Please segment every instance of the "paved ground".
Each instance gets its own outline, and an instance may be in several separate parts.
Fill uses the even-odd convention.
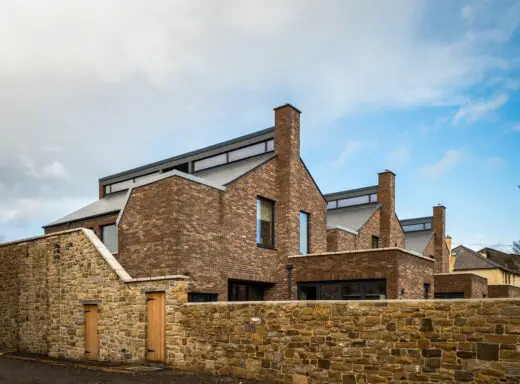
[[[45,363],[34,361],[29,361],[0,357],[0,384],[114,384],[131,384],[135,383],[158,384],[246,384],[255,384],[251,381],[247,381],[226,377],[217,377],[205,375],[197,375],[183,374],[169,370],[163,370],[155,372],[141,373],[129,373],[108,372],[83,368],[74,367],[70,364],[60,365]]]

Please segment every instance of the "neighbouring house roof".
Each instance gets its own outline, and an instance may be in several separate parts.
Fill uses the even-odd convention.
[[[159,171],[180,164],[192,161],[197,160],[223,152],[254,144],[274,137],[274,126],[266,129],[261,130],[245,135],[196,150],[145,165],[107,176],[99,179],[100,183],[105,184],[113,183],[131,178],[140,176]]]
[[[460,270],[483,269],[504,269],[501,265],[491,260],[487,259],[476,252],[464,246],[460,245],[452,250],[452,254],[455,258],[454,271]]]
[[[516,273],[520,273],[520,255],[511,254],[507,253],[491,248],[486,247],[478,251],[479,254],[485,254],[489,260],[491,260],[503,266],[516,272]]]
[[[368,204],[336,209],[327,211],[327,227],[343,227],[357,232],[373,215],[381,206],[380,204],[374,203],[372,204]]]
[[[405,249],[411,250],[419,253],[424,254],[424,251],[430,242],[434,234],[433,230],[422,230],[424,231],[405,232]],[[430,256],[429,254],[425,256]],[[403,223],[403,221],[400,222]]]
[[[378,185],[376,185],[360,188],[342,191],[326,194],[324,196],[327,201],[332,201],[341,199],[354,197],[361,196],[369,194],[376,194],[378,189]]]
[[[122,191],[108,195],[73,212],[51,223],[44,226],[44,228],[68,223],[98,216],[107,215],[111,213],[117,213],[122,207],[126,198],[127,191]]]
[[[208,169],[193,173],[193,175],[220,185],[225,185],[237,179],[276,156],[272,153],[267,153],[262,155],[246,159],[232,163]]]
[[[433,216],[429,216],[425,217],[422,217],[407,219],[400,220],[400,222],[402,226],[418,224],[427,223],[433,223]]]

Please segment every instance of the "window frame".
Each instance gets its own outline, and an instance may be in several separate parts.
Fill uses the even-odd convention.
[[[388,298],[388,288],[387,279],[353,279],[355,280],[321,281],[297,283],[297,297],[300,301],[302,294],[300,288],[308,289],[312,287],[316,289],[317,300],[340,300],[344,301],[355,300],[384,300]],[[384,283],[384,298],[381,298],[382,295],[367,294],[365,291],[365,285],[368,283],[372,283],[376,284],[380,283]],[[339,289],[338,298],[332,299],[327,299],[323,298],[323,286],[335,286]],[[344,295],[344,286],[348,284],[359,284],[359,295]],[[306,299],[310,301],[314,299]]]
[[[299,228],[300,232],[300,237],[299,235],[300,241],[300,254],[304,254],[306,255],[310,253],[311,246],[310,237],[310,224],[311,214],[305,211],[300,210],[299,217],[300,224]],[[303,253],[301,247],[302,243],[301,239],[302,241],[301,235],[302,237],[301,228],[301,220],[302,214],[306,216],[306,237],[307,235],[306,242],[306,251],[307,252]]]
[[[217,302],[218,300],[218,294],[214,293],[193,292],[192,292],[188,292],[188,302],[200,303],[203,302],[203,303],[208,302]],[[193,299],[194,297],[198,297],[211,298],[209,299],[211,300],[194,301]]]
[[[430,292],[431,284],[427,282],[424,282],[423,286],[424,288],[424,299],[429,299],[430,297]]]
[[[378,236],[372,235],[371,238],[371,249],[379,249],[380,247],[380,237]],[[376,243],[376,247],[374,247],[374,243]]]
[[[255,240],[257,247],[268,249],[275,249],[276,239],[275,235],[276,223],[276,201],[266,198],[262,196],[256,196],[256,225]],[[258,202],[262,203],[263,202],[267,203],[271,205],[271,215],[272,219],[271,228],[271,244],[264,244],[258,242],[259,238],[258,237],[259,216],[258,207]]]
[[[101,241],[109,251],[113,254],[117,254],[119,250],[119,236],[117,223],[110,223],[112,224],[107,224],[100,226],[100,239]],[[105,243],[104,229],[107,227],[111,227],[112,225],[115,229],[116,235],[117,250],[114,252],[108,248],[108,247]]]

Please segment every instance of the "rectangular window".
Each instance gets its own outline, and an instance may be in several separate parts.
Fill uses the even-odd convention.
[[[274,202],[263,198],[258,197],[257,200],[257,245],[270,248],[274,247]]]
[[[327,209],[333,209],[337,208],[337,201],[335,200],[336,201],[331,201],[327,203]]]
[[[264,294],[267,284],[245,282],[241,281],[229,281],[228,286],[228,297],[229,301],[264,301]]]
[[[111,253],[118,253],[118,231],[115,223],[110,225],[102,226],[101,236],[101,240]]]
[[[274,151],[274,139],[273,139],[266,141],[266,148],[267,152]]]
[[[441,293],[438,292],[434,293],[434,298],[437,299],[455,299],[464,298],[464,293],[462,292],[451,292]]]
[[[203,293],[188,293],[188,302],[216,302],[218,297],[218,294]]]
[[[297,285],[298,297],[299,300],[378,300],[386,298],[386,280],[354,280],[350,281],[327,281],[315,283],[305,283]]]
[[[300,214],[300,254],[307,254],[309,251],[309,214],[305,212],[301,211]]]
[[[227,155],[228,154],[225,153],[194,162],[193,167],[194,167],[194,171],[197,171],[215,166],[225,164],[227,161]]]
[[[378,201],[377,196],[377,194],[371,194],[368,196],[370,196],[370,200],[371,204],[372,202],[376,202]]]
[[[369,203],[369,195],[365,195],[361,196],[353,197],[339,200],[338,201],[338,208],[357,205]]]
[[[134,182],[133,183],[133,179],[129,179],[121,182],[116,183],[111,185],[111,193],[128,189],[133,186]]]
[[[424,297],[425,299],[429,299],[430,293],[430,284],[428,283],[424,283]]]
[[[372,248],[374,249],[379,248],[379,237],[373,235],[372,238]]]
[[[228,161],[230,162],[254,156],[260,154],[264,153],[266,149],[266,145],[265,142],[263,142],[246,147],[235,150],[229,152],[229,156]]]

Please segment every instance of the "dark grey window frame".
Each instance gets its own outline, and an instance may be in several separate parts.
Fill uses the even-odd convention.
[[[369,298],[375,298],[376,295],[367,295],[365,292],[365,285],[368,283],[384,283],[384,294],[385,298],[388,298],[388,285],[386,279],[359,279],[355,280],[327,281],[307,282],[297,283],[297,296],[298,300],[301,300],[301,294],[302,296],[301,288],[316,288],[317,290],[316,297],[317,295],[317,300],[328,300],[323,298],[323,286],[332,286],[337,285],[339,288],[341,298],[337,298],[337,300],[367,300]],[[357,284],[357,283],[361,284],[360,287],[360,294],[355,296],[360,298],[350,299],[347,296],[343,295],[343,286],[347,284]],[[350,297],[354,297],[353,295]]]
[[[276,239],[275,233],[276,231],[276,201],[266,198],[262,196],[257,196],[255,208],[257,208],[258,201],[267,203],[271,204],[271,213],[272,219],[271,234],[272,244],[264,244],[258,242],[257,234],[259,222],[258,212],[257,210],[256,217],[256,224],[255,239],[257,247],[268,249],[275,249]]]
[[[378,236],[372,235],[371,238],[371,243],[372,249],[377,249],[381,247],[379,247],[380,241],[380,237]],[[376,244],[376,246],[373,245]]]
[[[306,253],[302,253],[301,250],[301,230],[300,233],[300,254],[309,254],[310,252],[311,247],[310,230],[311,225],[310,227],[311,214],[305,211],[300,211],[300,215],[299,219],[301,220],[301,214],[305,214],[307,218],[307,241],[306,248],[307,246],[307,251]],[[300,229],[301,227],[301,221],[300,223]]]
[[[209,293],[193,292],[189,292],[188,295],[188,302],[214,302],[218,301],[218,294],[214,293]],[[208,299],[210,300],[193,300],[195,298],[199,298]]]

